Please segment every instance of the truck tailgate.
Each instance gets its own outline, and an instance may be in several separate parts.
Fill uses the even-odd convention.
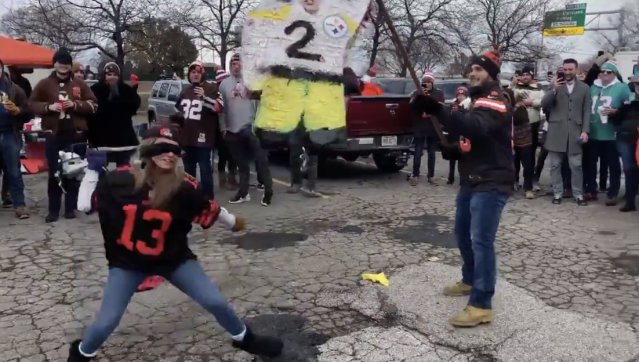
[[[348,137],[356,137],[378,135],[398,135],[412,133],[412,116],[409,104],[410,96],[388,96],[360,96],[354,97],[349,101],[346,118],[347,118],[347,131]]]

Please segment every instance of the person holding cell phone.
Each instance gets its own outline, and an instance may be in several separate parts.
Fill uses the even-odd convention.
[[[607,163],[610,171],[610,184],[607,191],[606,206],[613,206],[617,205],[617,198],[620,187],[621,166],[616,144],[616,127],[610,120],[621,106],[629,101],[630,93],[628,86],[617,79],[619,73],[617,65],[612,59],[601,65],[599,77],[590,88],[592,103],[590,122],[590,139],[588,143],[588,151],[584,160],[585,196],[593,200],[597,200],[597,182],[596,177],[598,172],[597,163],[600,157],[607,162],[603,162],[601,168]]]
[[[591,105],[590,89],[588,85],[576,78],[578,65],[577,61],[573,59],[565,59],[563,65],[563,71],[558,71],[551,81],[552,89],[542,98],[542,108],[551,110],[548,122],[548,132],[544,147],[548,150],[551,164],[551,176],[553,187],[553,204],[561,204],[564,190],[561,168],[564,161],[564,156],[567,156],[572,175],[571,179],[573,195],[578,205],[587,206],[583,193],[583,170],[582,161],[583,145],[589,140]]]

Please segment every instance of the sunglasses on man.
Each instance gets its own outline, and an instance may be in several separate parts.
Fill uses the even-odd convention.
[[[612,71],[608,70],[603,70],[599,72],[601,73],[600,74],[612,75],[616,74]]]

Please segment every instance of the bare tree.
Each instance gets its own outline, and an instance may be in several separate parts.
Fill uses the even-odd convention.
[[[96,49],[123,67],[126,53],[131,50],[127,46],[127,39],[132,33],[143,29],[134,25],[154,16],[157,11],[162,0],[27,0],[23,6],[9,12],[3,20],[14,34],[19,34],[28,39],[40,39],[44,42],[53,46],[67,46],[72,51],[81,51],[91,49]]]
[[[226,65],[228,54],[241,46],[236,35],[236,29],[242,25],[248,10],[254,6],[256,0],[194,0],[187,3],[180,2],[178,7],[169,8],[166,12],[167,16],[178,25],[191,34],[203,48],[214,51],[220,58],[222,67]]]
[[[597,36],[600,44],[604,47],[605,50],[614,54],[622,48],[630,48],[633,50],[639,50],[639,3],[633,5],[629,4],[623,7],[620,14],[609,15],[607,19],[609,23],[608,27],[617,28],[617,31],[604,31],[598,32]]]
[[[564,3],[563,1],[549,0],[478,0],[471,2],[462,1],[457,3],[458,7],[445,22],[449,30],[455,34],[456,44],[460,51],[474,53],[487,44],[497,44],[500,48],[502,55],[502,60],[521,63],[533,63],[540,59],[546,59],[565,49],[556,49],[543,44],[541,34],[545,12],[557,7]]]
[[[416,70],[424,70],[444,63],[448,58],[451,44],[449,40],[449,35],[443,23],[449,15],[450,7],[456,0],[391,0],[391,4],[387,4],[388,10],[399,35],[401,41],[404,45],[411,61]],[[391,40],[384,26],[380,28],[380,36],[378,40],[377,57],[378,63],[391,72],[402,77],[406,77],[408,72],[408,65],[403,63],[403,59]]]

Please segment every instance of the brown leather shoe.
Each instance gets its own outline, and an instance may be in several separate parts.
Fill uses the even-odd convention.
[[[18,219],[22,219],[21,220],[30,218],[30,214],[28,212],[25,207],[20,207],[15,209],[15,214]]]
[[[616,206],[617,204],[617,198],[615,197],[608,197],[608,198],[605,203],[606,206]]]

